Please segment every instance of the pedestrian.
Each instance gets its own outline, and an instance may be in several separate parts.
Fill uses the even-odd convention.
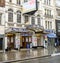
[[[44,40],[44,48],[47,48],[47,40]]]

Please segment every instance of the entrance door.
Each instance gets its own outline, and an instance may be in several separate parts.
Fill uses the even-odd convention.
[[[22,39],[22,47],[25,48],[26,48],[26,37],[23,36]]]
[[[0,50],[2,50],[3,44],[3,38],[0,38]]]
[[[12,49],[14,49],[15,37],[14,33],[13,35],[12,33],[9,37],[8,35],[8,47]]]

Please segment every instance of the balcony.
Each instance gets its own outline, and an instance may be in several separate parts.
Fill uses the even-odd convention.
[[[43,16],[46,18],[53,18],[53,15],[47,15],[49,14]]]

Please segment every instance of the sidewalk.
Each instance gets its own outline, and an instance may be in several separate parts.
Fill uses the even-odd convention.
[[[59,48],[51,47],[50,49],[50,47],[46,49],[47,48],[40,48],[42,47],[35,49],[20,49],[20,51],[14,50],[9,51],[4,53],[0,53],[0,62],[7,62],[5,61],[9,62],[7,61],[13,61],[24,60],[33,58],[42,57],[50,56],[51,54],[60,52],[60,46]]]

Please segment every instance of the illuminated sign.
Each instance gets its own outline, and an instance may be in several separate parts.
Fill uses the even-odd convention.
[[[27,2],[22,4],[22,13],[26,13],[37,10],[36,5],[37,7],[36,0],[31,0]]]

